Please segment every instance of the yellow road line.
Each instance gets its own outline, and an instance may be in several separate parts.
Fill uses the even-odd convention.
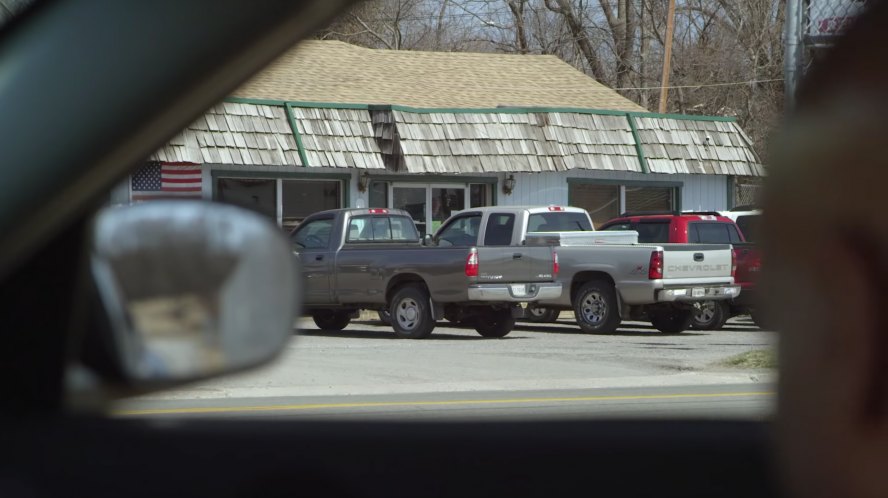
[[[773,395],[773,392],[738,392],[731,393],[675,394],[649,395],[586,396],[572,397],[551,397],[466,400],[421,401],[366,402],[268,405],[249,406],[172,408],[122,410],[112,412],[113,415],[125,416],[176,414],[198,414],[256,412],[297,411],[352,408],[407,407],[432,407],[436,406],[514,404],[608,401],[689,399],[728,397],[752,397]]]

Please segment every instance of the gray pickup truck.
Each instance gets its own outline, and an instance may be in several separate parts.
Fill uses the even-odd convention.
[[[438,245],[469,245],[485,248],[490,240],[486,237],[463,237],[456,228],[477,224],[492,215],[512,217],[515,226],[510,243],[513,247],[528,248],[542,246],[555,248],[559,265],[557,281],[563,285],[563,292],[556,298],[542,298],[529,304],[528,309],[531,318],[553,321],[561,310],[573,310],[578,324],[583,331],[597,333],[610,333],[616,330],[623,318],[648,319],[660,332],[677,333],[688,329],[693,316],[693,303],[697,301],[728,299],[738,296],[740,290],[733,280],[733,252],[729,244],[637,244],[637,232],[595,232],[588,212],[580,208],[553,206],[535,207],[490,207],[467,209],[451,217],[433,237]]]
[[[304,307],[321,330],[342,330],[360,309],[388,311],[393,329],[398,336],[408,338],[423,338],[431,334],[437,320],[445,317],[456,318],[486,337],[502,337],[508,334],[523,311],[520,304],[540,299],[555,300],[561,295],[561,284],[555,281],[555,256],[553,248],[546,246],[511,247],[514,225],[500,218],[480,229],[486,230],[488,240],[502,240],[510,242],[482,247],[471,245],[427,245],[419,236],[413,221],[407,212],[393,209],[339,209],[316,213],[305,219],[291,234],[294,252],[301,261],[305,280]],[[477,230],[480,226],[464,227]]]

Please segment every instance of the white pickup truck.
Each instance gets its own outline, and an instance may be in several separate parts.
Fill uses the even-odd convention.
[[[481,248],[487,244],[484,228],[492,217],[511,217],[515,225],[514,238],[507,243],[519,246],[547,245],[555,247],[558,262],[557,281],[562,284],[563,291],[560,298],[536,301],[528,311],[538,317],[553,320],[561,310],[573,310],[578,324],[583,331],[595,333],[611,333],[627,318],[650,320],[654,327],[665,333],[680,333],[688,328],[693,316],[693,303],[697,301],[729,299],[739,296],[740,288],[733,283],[734,257],[730,244],[638,244],[635,231],[595,231],[588,213],[580,208],[555,206],[525,207],[497,206],[464,210],[451,217],[434,236],[434,243],[440,245],[459,245],[469,240]],[[477,226],[477,233],[466,234],[458,228]]]

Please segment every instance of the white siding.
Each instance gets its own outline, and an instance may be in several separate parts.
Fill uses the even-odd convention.
[[[707,210],[727,210],[727,177],[719,175],[659,174],[646,174],[626,172],[612,172],[573,170],[573,171],[542,173],[515,173],[516,186],[511,196],[498,191],[498,202],[502,205],[529,205],[568,204],[568,178],[582,178],[614,181],[669,182],[682,184],[682,209]],[[500,175],[500,186],[505,175]]]

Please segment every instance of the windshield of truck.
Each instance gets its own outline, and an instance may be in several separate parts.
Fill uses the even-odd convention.
[[[554,232],[577,231],[591,231],[593,228],[588,216],[584,213],[574,212],[547,212],[543,213],[536,213],[529,215],[527,232]]]

